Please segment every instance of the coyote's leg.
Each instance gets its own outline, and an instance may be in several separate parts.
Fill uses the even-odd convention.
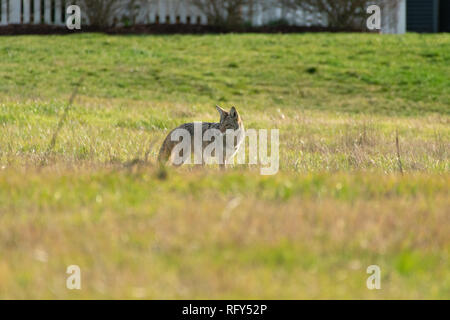
[[[221,170],[225,170],[227,165],[229,162],[227,158],[226,148],[224,147],[222,159],[219,160],[219,166]]]

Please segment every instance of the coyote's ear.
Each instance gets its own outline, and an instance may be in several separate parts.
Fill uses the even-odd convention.
[[[228,113],[228,112],[221,108],[220,106],[216,105],[216,108],[220,115],[220,122],[222,122],[225,118]]]
[[[234,106],[231,108],[229,113],[232,118],[238,118],[238,113],[235,107]]]

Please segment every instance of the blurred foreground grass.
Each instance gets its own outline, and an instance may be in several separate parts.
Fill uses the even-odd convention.
[[[106,168],[72,169],[50,167],[37,172],[4,169],[0,174],[0,241],[2,248],[0,255],[0,296],[20,298],[334,298],[444,298],[449,296],[449,182],[448,178],[433,174],[396,175],[358,174],[316,174],[296,175],[281,173],[273,178],[235,169],[225,175],[210,169],[193,171],[185,169],[169,172],[167,178],[161,179],[158,170],[151,166],[113,167]],[[65,269],[72,264],[80,265],[82,273],[82,291],[70,291],[65,288]],[[366,267],[373,264],[380,265],[382,272],[382,290],[369,291],[366,287]]]

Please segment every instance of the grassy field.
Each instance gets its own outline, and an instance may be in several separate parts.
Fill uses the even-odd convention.
[[[0,298],[285,298],[352,298],[365,299],[450,298],[450,89],[450,35],[301,34],[295,35],[117,36],[88,35],[0,37]],[[155,163],[157,151],[168,130],[187,121],[218,121],[214,104],[237,107],[247,128],[280,129],[280,172],[273,176],[260,176],[258,166],[237,165],[223,172],[214,166],[204,168],[186,167],[161,171]],[[49,156],[44,155],[75,84],[83,74],[85,79]],[[66,266],[79,264],[82,274],[82,290],[66,290]],[[381,290],[366,289],[367,267],[374,264],[381,266]],[[397,131],[399,140],[401,175],[395,140]]]

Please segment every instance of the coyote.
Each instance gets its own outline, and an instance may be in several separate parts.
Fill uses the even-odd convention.
[[[195,125],[201,126],[201,150],[196,150],[202,152],[201,158],[203,166],[205,163],[203,153],[206,147],[213,141],[215,141],[215,137],[211,137],[211,141],[203,141],[205,133],[210,129],[215,129],[221,136],[223,143],[223,161],[219,161],[219,165],[223,169],[230,161],[238,151],[239,147],[243,141],[245,136],[244,127],[241,117],[235,107],[231,107],[230,111],[227,111],[218,106],[215,106],[220,115],[220,123],[212,123],[204,122],[196,124],[197,123],[187,123],[183,124],[171,131],[165,139],[159,151],[158,159],[160,163],[165,163],[169,161],[176,166],[181,164],[174,164],[172,151],[177,144],[181,142],[176,139],[173,139],[171,135],[177,130],[184,129],[190,134],[191,139],[190,148],[190,152],[185,152],[188,154],[184,154],[182,149],[179,155],[183,158],[182,163],[195,152],[194,144],[195,138],[194,139]],[[232,135],[232,142],[227,144],[227,136]]]

